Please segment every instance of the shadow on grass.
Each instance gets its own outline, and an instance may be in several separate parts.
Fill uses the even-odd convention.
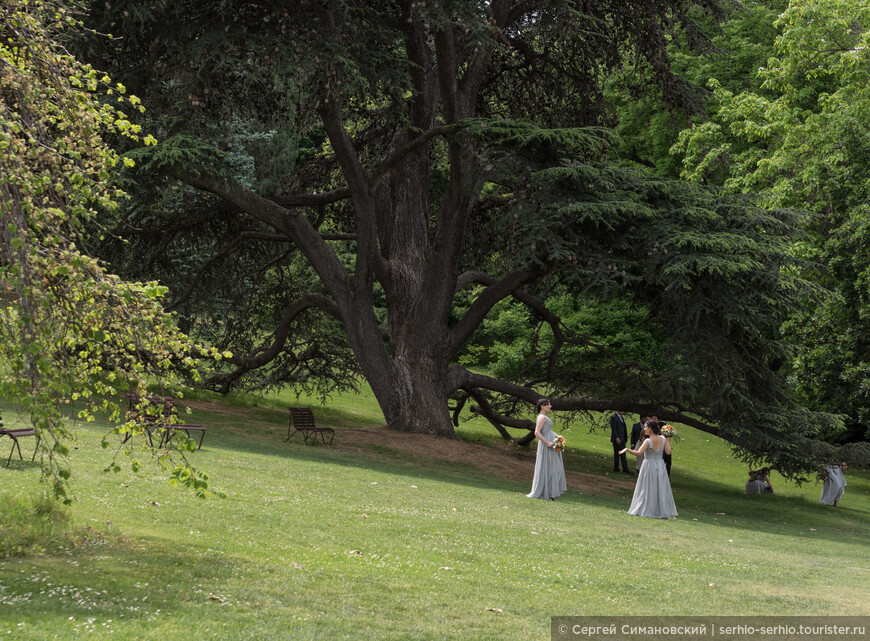
[[[374,444],[350,451],[341,450],[341,427],[336,435],[336,447],[303,444],[298,434],[289,442],[283,442],[287,435],[286,426],[282,425],[284,413],[279,410],[252,410],[250,416],[246,410],[243,429],[225,415],[200,410],[204,419],[216,428],[212,442],[214,446],[266,456],[368,469],[383,473],[475,487],[499,492],[526,493],[531,485],[531,476],[525,481],[494,476],[475,464],[421,458],[402,452],[400,447],[392,448]],[[863,510],[822,506],[805,498],[776,495],[746,496],[742,487],[692,476],[690,470],[674,470],[672,481],[680,520],[696,520],[701,523],[802,538],[812,526],[814,538],[840,541],[854,537],[856,545],[865,546],[864,533],[870,524],[870,516]],[[581,493],[572,489],[560,498],[560,504],[627,510],[634,489],[628,487],[622,496],[607,496],[590,487]],[[600,465],[600,455],[585,453],[568,465],[570,470],[586,473]],[[353,424],[352,419],[341,423]]]
[[[57,633],[58,629],[69,631],[69,639],[76,633],[89,638],[87,632],[94,632],[93,623],[97,623],[96,631],[111,632],[105,625],[105,621],[145,628],[160,625],[160,621],[194,607],[209,607],[211,613],[219,613],[221,605],[232,605],[233,597],[224,596],[240,583],[255,581],[257,573],[247,561],[234,557],[205,555],[201,548],[187,550],[177,545],[142,537],[133,548],[127,542],[100,538],[69,553],[4,563],[0,570],[0,604],[14,607],[14,619]],[[225,620],[233,621],[240,611],[234,608],[232,612],[221,613]],[[78,565],[80,559],[87,570],[83,572]]]

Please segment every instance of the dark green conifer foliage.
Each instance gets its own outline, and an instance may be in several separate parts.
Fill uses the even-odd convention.
[[[571,412],[625,409],[685,422],[726,438],[749,459],[765,458],[786,474],[799,475],[813,464],[813,435],[826,415],[808,415],[793,403],[778,370],[783,355],[775,327],[802,284],[790,274],[784,244],[794,225],[785,212],[761,211],[749,200],[619,167],[600,90],[602,76],[628,55],[647,60],[653,80],[670,100],[680,100],[679,85],[667,66],[666,33],[692,25],[684,11],[701,4],[675,1],[533,2],[384,2],[221,3],[213,12],[194,2],[156,3],[133,0],[92,7],[98,28],[122,36],[101,53],[161,117],[151,124],[162,144],[136,152],[141,193],[125,224],[140,231],[135,266],[159,265],[196,334],[210,332],[221,348],[234,349],[233,371],[218,372],[212,383],[225,389],[245,375],[256,384],[326,380],[326,386],[351,384],[357,371],[369,381],[391,428],[453,437],[449,399],[463,405],[469,398],[496,427],[530,430],[529,405],[544,393],[555,397],[554,409]],[[553,291],[605,302],[619,298],[647,312],[663,350],[653,362],[624,360],[616,347],[588,341],[582,327],[567,327],[542,301]],[[552,336],[530,341],[525,363],[506,380],[479,374],[455,364],[495,305],[512,297],[528,306]],[[202,286],[188,296],[186,282],[199,278]]]

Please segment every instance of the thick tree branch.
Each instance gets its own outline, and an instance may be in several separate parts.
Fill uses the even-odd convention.
[[[495,411],[485,397],[478,388],[473,387],[461,388],[470,395],[478,405],[480,413],[492,423],[513,428],[533,431],[535,428],[535,422],[527,419],[519,419],[503,415]],[[506,433],[499,430],[503,437]]]
[[[438,101],[438,83],[434,80],[435,65],[432,49],[429,45],[429,37],[424,23],[420,20],[413,20],[413,2],[406,0],[402,3],[402,17],[406,24],[406,49],[410,66],[410,79],[414,89],[409,105],[410,126],[420,131],[428,131],[435,121]]]
[[[595,348],[600,353],[608,357],[614,364],[623,368],[639,369],[644,367],[641,363],[620,361],[603,345],[584,339],[569,339],[564,334],[562,320],[548,309],[543,301],[523,291],[521,290],[512,293],[513,297],[531,309],[545,322],[550,326],[553,333],[553,346],[547,356],[547,375],[552,380],[560,374],[555,371],[556,359],[563,345],[567,343],[576,345],[580,344]],[[495,278],[483,272],[471,270],[463,273],[458,277],[456,292],[460,291],[472,283],[479,283],[489,286],[498,282]],[[525,369],[531,369],[542,359],[537,359]],[[562,375],[571,374],[566,372]]]
[[[338,189],[317,194],[305,194],[287,195],[272,197],[270,200],[284,207],[306,207],[321,206],[344,200],[350,197],[351,191],[349,187],[343,187]]]
[[[379,164],[372,174],[370,181],[371,185],[375,186],[383,175],[407,156],[407,155],[436,137],[446,135],[454,128],[448,125],[441,125],[427,131],[419,135],[403,145],[391,151],[389,155]]]
[[[239,236],[217,254],[203,263],[197,271],[184,292],[170,305],[166,307],[166,311],[170,312],[176,309],[189,298],[192,293],[206,271],[215,263],[234,252],[242,243],[243,237]]]
[[[318,111],[350,189],[357,230],[357,258],[354,278],[357,290],[361,291],[369,289],[373,274],[377,273],[382,280],[389,280],[389,266],[383,258],[378,248],[377,239],[376,211],[370,183],[345,128],[337,96],[328,90]]]
[[[168,312],[176,309],[184,302],[188,299],[205,273],[214,263],[231,254],[240,246],[243,240],[248,239],[260,240],[276,242],[292,242],[291,239],[284,235],[264,234],[257,232],[243,232],[226,247],[217,254],[203,263],[197,271],[186,289],[171,305],[166,308]]]
[[[285,234],[296,243],[300,250],[315,270],[340,307],[344,308],[347,300],[348,275],[340,260],[304,215],[285,208],[271,200],[263,197],[235,181],[207,174],[199,174],[177,167],[172,172],[182,181],[196,188],[213,193],[238,207],[256,219],[269,225]]]
[[[492,282],[477,298],[461,320],[449,333],[447,348],[449,354],[455,354],[484,319],[492,307],[501,300],[515,293],[520,287],[541,277],[546,274],[546,268],[539,266],[530,266],[522,270],[517,271],[500,280]]]
[[[513,25],[521,16],[535,8],[540,3],[536,0],[521,0],[517,2],[510,3],[510,9],[506,15],[503,23],[498,20],[496,24],[501,28],[505,28]]]
[[[291,324],[300,313],[311,308],[318,308],[341,320],[340,313],[338,307],[332,300],[320,294],[307,294],[289,306],[277,327],[271,345],[260,347],[249,355],[243,357],[233,356],[224,360],[237,366],[236,370],[219,378],[222,384],[217,391],[221,393],[228,393],[232,384],[247,372],[267,364],[276,358],[285,347]],[[312,355],[299,356],[295,359],[300,361]]]
[[[461,119],[456,101],[457,95],[456,59],[453,39],[448,32],[442,30],[435,33],[435,42],[438,83],[442,100],[444,104],[445,117],[448,124],[454,124]]]
[[[642,403],[624,399],[601,399],[585,397],[575,397],[559,398],[550,396],[554,410],[607,412],[619,409],[645,415],[656,415],[662,420],[678,422],[716,436],[722,436],[718,427],[700,420],[681,411],[675,411],[672,404],[666,402],[659,404]],[[452,366],[449,375],[452,390],[460,389],[479,388],[486,389],[508,395],[534,404],[544,395],[529,387],[504,381],[480,374],[473,373],[461,367]]]

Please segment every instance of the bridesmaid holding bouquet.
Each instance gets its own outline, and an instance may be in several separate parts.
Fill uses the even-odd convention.
[[[627,449],[621,450],[635,455],[644,454],[644,461],[639,472],[633,497],[628,513],[633,515],[666,519],[678,516],[663,457],[664,452],[670,453],[670,442],[662,435],[658,422],[651,420],[647,423],[651,435],[646,439],[638,450]]]
[[[532,489],[527,498],[534,498],[556,500],[558,496],[566,491],[567,487],[561,451],[564,440],[553,432],[553,424],[547,415],[551,410],[551,403],[549,399],[543,398],[536,403],[536,411],[538,415],[536,420],[535,435],[538,442],[534,475]]]

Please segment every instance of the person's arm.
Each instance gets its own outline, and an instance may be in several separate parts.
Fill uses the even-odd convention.
[[[542,435],[541,430],[545,422],[545,418],[543,415],[539,415],[536,423],[535,432],[535,437],[548,447],[552,447],[552,443],[548,442]]]
[[[637,456],[645,451],[649,447],[650,439],[645,439],[644,442],[638,450],[635,450],[628,448],[623,449],[620,454],[627,452]]]

